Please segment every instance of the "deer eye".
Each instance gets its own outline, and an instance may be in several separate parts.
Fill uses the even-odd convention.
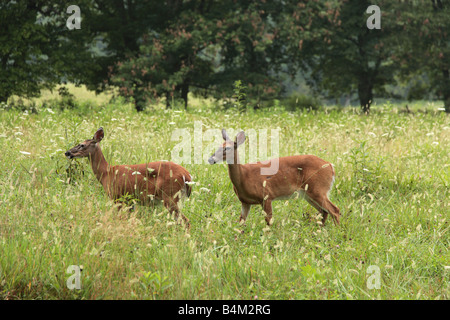
[[[81,148],[85,148],[85,144],[81,144],[80,146]]]

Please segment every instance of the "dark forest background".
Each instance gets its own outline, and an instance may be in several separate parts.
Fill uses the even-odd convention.
[[[98,92],[117,88],[120,95],[133,102],[138,111],[144,110],[155,100],[164,99],[168,109],[175,101],[189,107],[188,93],[220,99],[232,96],[241,88],[245,88],[245,99],[256,107],[264,107],[266,101],[277,99],[320,99],[340,104],[357,103],[366,113],[377,98],[386,98],[408,100],[424,99],[443,101],[446,112],[450,112],[450,1],[440,0],[393,1],[289,1],[277,1],[167,0],[90,0],[64,1],[2,1],[0,3],[0,102],[6,103],[12,95],[29,97],[38,96],[41,90],[66,82],[82,84]],[[373,15],[366,8],[374,4],[381,9],[381,29],[369,29],[366,21]],[[79,29],[68,29],[68,21],[74,23],[73,12],[66,12],[70,5],[79,6],[81,20]]]

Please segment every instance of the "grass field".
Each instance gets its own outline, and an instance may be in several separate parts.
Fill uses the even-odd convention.
[[[64,110],[41,108],[37,114],[14,110],[0,110],[0,225],[0,299],[449,299],[450,295],[450,218],[450,121],[448,115],[432,110],[407,114],[388,104],[374,107],[371,116],[360,115],[352,108],[327,108],[321,111],[288,113],[279,107],[239,114],[232,110],[218,110],[210,103],[195,100],[188,111],[168,111],[158,108],[137,114],[131,105],[120,102],[101,104],[94,99],[85,101],[82,109]],[[165,159],[171,161],[171,151],[180,142],[170,139],[175,129],[186,129],[194,136],[195,123],[201,122],[203,130],[224,128],[248,130],[280,129],[279,155],[314,154],[335,164],[336,180],[330,198],[342,210],[341,226],[334,225],[330,217],[323,228],[314,209],[302,200],[279,201],[274,203],[273,225],[267,228],[261,207],[253,207],[245,225],[239,225],[240,203],[234,193],[225,165],[183,164],[191,173],[196,182],[191,197],[184,202],[182,212],[190,219],[191,228],[189,232],[175,222],[162,207],[151,208],[138,206],[134,212],[117,211],[94,176],[86,159],[69,162],[64,156],[65,151],[81,141],[91,137],[101,125],[105,131],[102,150],[110,164],[133,164]],[[66,282],[73,274],[67,271],[72,264],[81,268],[81,289],[69,289]],[[210,155],[215,149],[204,141],[202,148],[203,156]]]

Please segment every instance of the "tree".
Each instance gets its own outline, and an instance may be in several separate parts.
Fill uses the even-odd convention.
[[[50,4],[46,1],[35,1],[19,0],[0,3],[0,101],[5,102],[12,95],[17,95],[29,97],[38,96],[43,88],[52,88],[62,80],[78,83],[85,81],[91,70],[95,70],[95,66],[90,59],[90,53],[85,49],[86,35],[78,30],[69,30],[66,26],[66,21],[69,16],[66,12],[66,6],[65,1],[55,1]]]
[[[433,0],[429,1],[422,0],[418,1],[410,1],[403,3],[399,3],[395,5],[396,19],[395,23],[401,28],[393,59],[398,66],[398,73],[403,80],[412,81],[415,83],[420,83],[421,88],[414,86],[410,89],[409,96],[416,98],[422,98],[428,94],[433,93],[443,100],[446,112],[450,114],[450,2],[442,0]],[[424,77],[429,80],[425,82],[416,80]]]
[[[160,12],[160,1],[154,0],[81,0],[80,7],[82,11],[83,20],[83,24],[82,28],[85,34],[89,37],[87,49],[92,52],[91,60],[93,60],[98,67],[95,71],[90,73],[89,77],[86,81],[86,85],[92,90],[101,91],[107,89],[109,76],[116,71],[117,62],[125,59],[137,53],[141,44],[142,35],[150,29],[153,24],[161,23],[163,18]]]
[[[207,17],[210,12],[203,5],[204,1],[192,2],[188,6],[181,1],[174,1],[171,6],[160,6],[160,14],[166,17],[160,24],[154,23],[147,28],[140,40],[141,44],[138,51],[130,54],[124,59],[116,63],[110,74],[110,84],[119,86],[121,95],[134,98],[136,109],[142,111],[147,100],[152,100],[165,97],[167,108],[171,103],[172,99],[182,98],[186,109],[188,102],[188,94],[191,87],[207,88],[209,76],[211,72],[211,62],[202,53],[211,43],[214,34],[210,30],[214,28],[213,20]]]
[[[168,108],[172,100],[181,98],[187,108],[189,91],[205,92],[216,97],[232,96],[234,80],[241,79],[249,89],[248,96],[258,99],[276,95],[280,90],[276,76],[278,63],[276,56],[278,52],[274,44],[274,22],[278,12],[275,4],[257,3],[250,1],[231,2],[211,1],[179,1],[170,2],[159,6],[159,21],[150,23],[139,40],[140,46],[138,52],[131,52],[117,62],[110,70],[110,84],[120,87],[120,93],[127,97],[133,96],[137,110],[142,110],[147,100],[165,97]]]
[[[339,13],[340,8],[337,1],[303,1],[287,0],[281,8],[283,11],[280,18],[277,23],[278,27],[278,32],[277,36],[284,45],[281,48],[282,54],[286,57],[284,62],[287,67],[288,73],[292,80],[297,76],[299,71],[303,73],[303,77],[307,83],[316,93],[320,93],[324,90],[324,86],[321,86],[321,80],[318,74],[321,70],[319,57],[323,58],[323,53],[328,47],[331,42],[332,26],[341,24]],[[315,78],[311,79],[312,67],[316,68]]]
[[[216,97],[231,97],[235,81],[240,79],[246,87],[247,100],[253,100],[257,105],[262,100],[278,98],[282,91],[280,76],[282,67],[285,62],[285,56],[283,52],[283,39],[279,37],[280,29],[279,23],[282,19],[284,1],[240,1],[231,3],[216,24],[220,27],[217,31],[216,42],[220,50],[220,67],[216,68],[212,83],[216,89],[214,92]]]
[[[310,74],[309,83],[313,88],[330,96],[336,97],[346,93],[357,92],[362,110],[367,114],[374,99],[374,92],[381,94],[385,92],[385,85],[394,81],[393,72],[395,68],[390,58],[391,47],[394,40],[393,35],[396,26],[385,21],[389,16],[386,10],[382,10],[382,29],[369,29],[366,22],[370,15],[365,12],[372,3],[368,1],[345,0],[341,1],[314,2],[302,5],[311,13],[307,16],[303,15],[298,20],[298,13],[293,12],[294,27],[302,29],[303,34],[298,40],[298,49],[306,48],[307,53],[305,59],[299,62],[301,68]],[[388,8],[388,1],[377,1],[382,8]]]
[[[47,13],[44,7],[43,1],[8,1],[0,3],[0,102],[6,102],[9,97],[14,94],[24,96],[35,96],[39,94],[41,88],[46,87],[51,87],[53,83],[57,80],[57,75],[48,66],[54,57],[51,52],[56,48],[50,37],[53,31],[49,26],[42,21],[38,21],[39,16]]]

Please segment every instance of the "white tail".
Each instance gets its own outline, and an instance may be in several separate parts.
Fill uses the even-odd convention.
[[[231,140],[223,128],[222,135],[225,142],[218,149],[208,160],[210,164],[227,161],[230,178],[235,192],[241,202],[242,206],[240,221],[245,221],[252,205],[261,205],[266,214],[266,221],[269,226],[272,222],[272,201],[301,196],[303,197],[322,214],[322,225],[324,225],[329,213],[339,225],[340,211],[328,198],[328,194],[331,190],[335,175],[332,164],[312,155],[300,155],[277,158],[265,163],[239,164],[237,147],[245,142],[245,134],[242,130],[236,137],[235,141]],[[261,168],[270,167],[273,160],[278,161],[278,171],[271,175],[261,175]]]
[[[191,176],[187,170],[181,166],[172,162],[166,161],[161,161],[135,165],[124,165],[110,166],[105,159],[102,152],[99,144],[104,136],[103,128],[99,128],[92,139],[89,139],[69,150],[65,154],[69,159],[76,158],[88,157],[95,175],[104,188],[110,198],[119,203],[123,197],[129,195],[139,200],[141,204],[148,205],[156,200],[162,200],[165,207],[178,218],[179,214],[178,202],[183,195],[189,196],[191,192]],[[182,213],[181,216],[188,228],[189,226],[189,221]]]

